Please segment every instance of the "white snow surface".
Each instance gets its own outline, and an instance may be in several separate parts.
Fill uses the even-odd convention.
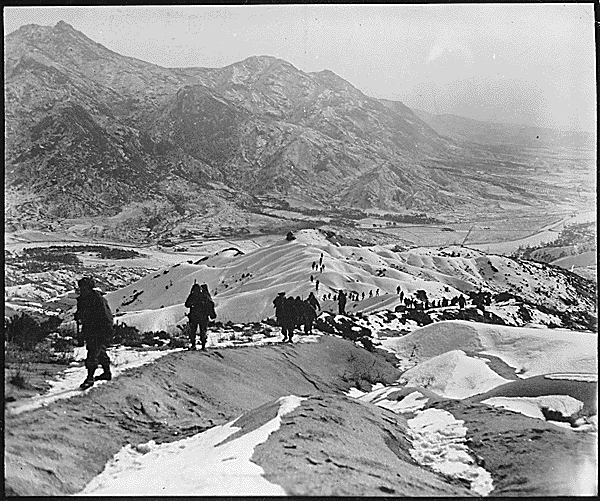
[[[530,417],[546,420],[541,410],[544,407],[554,411],[559,412],[565,417],[570,417],[580,412],[583,409],[584,403],[568,395],[546,395],[535,397],[493,397],[482,401],[482,403],[520,413]]]
[[[412,446],[410,454],[419,464],[430,467],[434,470],[452,477],[469,480],[473,492],[481,496],[486,496],[493,490],[492,477],[486,470],[478,466],[469,453],[469,448],[465,445],[467,429],[463,426],[464,421],[455,419],[453,415],[445,410],[433,409],[421,410],[427,403],[429,399],[417,390],[407,395],[400,401],[386,399],[392,392],[402,389],[397,383],[390,386],[385,386],[379,383],[372,387],[372,391],[364,392],[352,387],[346,394],[364,402],[369,402],[398,414],[409,413],[416,413],[416,418],[408,420],[409,430]]]
[[[241,428],[235,426],[236,420],[179,441],[157,445],[152,442],[136,446],[127,445],[108,463],[103,472],[92,480],[79,495],[102,495],[125,496],[135,495],[156,496],[175,495],[198,496],[281,496],[286,494],[283,488],[266,480],[263,476],[264,472],[261,467],[250,461],[256,446],[266,441],[270,434],[280,428],[281,417],[297,408],[305,398],[290,395],[279,399],[280,406],[276,417],[265,423],[257,429],[223,444],[221,443]]]
[[[564,373],[560,374],[548,374],[544,376],[545,379],[564,380],[568,380],[586,382],[598,382],[598,374],[582,373]]]
[[[411,413],[423,408],[427,403],[429,399],[416,390],[400,400],[391,400],[386,397],[391,393],[402,389],[402,386],[395,385],[387,386],[377,383],[370,392],[363,392],[353,387],[345,394],[364,402],[369,402],[380,407],[388,409],[395,413]]]
[[[348,396],[352,398],[358,398],[366,394],[365,392],[354,387],[351,387],[345,394]]]
[[[453,350],[427,360],[404,372],[401,379],[407,386],[415,386],[424,387],[443,397],[458,399],[466,398],[478,394],[484,393],[509,381],[499,376],[481,359],[477,359],[467,356],[463,350]]]
[[[458,420],[450,413],[444,410],[436,409],[427,409],[418,412],[416,417],[408,420],[409,429],[412,443],[411,455],[419,464],[429,466],[435,471],[454,477],[469,480],[472,491],[481,496],[487,496],[493,489],[491,474],[477,465],[465,443],[467,430],[462,420]]]
[[[520,293],[525,299],[538,300],[542,294],[548,303],[558,308],[566,308],[561,298],[570,298],[575,308],[588,308],[592,303],[579,296],[563,275],[532,263],[523,263],[499,256],[487,256],[481,252],[453,247],[439,250],[419,249],[398,253],[377,245],[369,247],[339,246],[328,241],[319,230],[296,231],[296,240],[289,242],[282,238],[267,246],[251,249],[245,254],[223,250],[198,261],[181,263],[151,274],[128,286],[105,295],[113,311],[139,315],[125,318],[140,327],[145,321],[141,318],[157,310],[177,307],[162,317],[146,320],[149,325],[160,323],[172,314],[171,324],[183,320],[185,311],[182,306],[194,281],[207,284],[215,300],[218,319],[224,322],[250,322],[259,321],[274,315],[272,300],[282,290],[289,295],[306,297],[311,291],[316,293],[330,311],[337,306],[333,301],[323,301],[323,294],[336,292],[341,289],[365,294],[365,301],[348,301],[346,311],[370,313],[393,308],[400,303],[396,290],[399,286],[405,296],[412,296],[419,289],[425,290],[429,298],[437,301],[480,288],[494,292],[508,290]],[[313,270],[312,263],[318,261],[323,254],[324,272]],[[319,291],[315,290],[319,279]],[[401,328],[400,324],[391,328]]]
[[[597,334],[559,329],[511,327],[462,321],[443,321],[426,326],[400,338],[391,338],[386,341],[386,346],[395,350],[398,354],[408,357],[415,353],[420,360],[426,360],[453,350],[461,350],[496,356],[515,369],[520,377],[526,378],[539,375],[557,372],[572,373],[597,373]]]

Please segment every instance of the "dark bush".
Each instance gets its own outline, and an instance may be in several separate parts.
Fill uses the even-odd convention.
[[[4,330],[5,340],[16,345],[25,350],[33,350],[38,343],[42,342],[51,331],[47,327],[56,323],[56,320],[51,323],[48,319],[41,324],[25,313],[21,314],[5,321]]]
[[[113,331],[112,344],[116,344],[133,347],[138,347],[142,345],[144,336],[140,332],[136,327],[128,326],[124,324],[120,323],[116,323],[113,327]]]
[[[433,322],[429,315],[425,311],[421,310],[412,309],[405,312],[403,316],[403,321],[409,320],[413,320],[417,322],[417,324],[421,326],[426,325],[433,323]]]
[[[19,369],[10,377],[9,382],[13,385],[19,388],[24,389],[28,388],[29,386],[28,382],[23,372]]]

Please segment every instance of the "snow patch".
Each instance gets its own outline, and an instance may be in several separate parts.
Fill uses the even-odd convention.
[[[409,430],[412,444],[411,455],[419,464],[430,467],[437,472],[469,481],[473,492],[482,496],[487,496],[493,489],[491,474],[477,465],[469,453],[469,448],[465,445],[467,428],[463,426],[464,421],[458,420],[450,413],[444,410],[436,409],[428,409],[418,412],[416,417],[408,420]]]
[[[497,357],[518,371],[518,375],[523,378],[558,372],[589,373],[597,373],[597,334],[560,329],[511,327],[462,321],[442,321],[419,329],[403,337],[387,341],[386,346],[393,349],[399,354],[407,357],[414,353],[422,361],[453,350],[463,350]]]
[[[366,393],[354,387],[351,388],[344,394],[352,398],[357,398],[361,397],[366,394]]]
[[[92,480],[79,495],[105,495],[124,496],[139,495],[154,496],[175,495],[198,496],[218,496],[222,495],[237,496],[281,496],[286,494],[283,488],[266,480],[263,476],[264,472],[261,467],[250,461],[256,446],[266,441],[271,433],[280,428],[281,417],[297,408],[305,398],[290,395],[279,399],[280,404],[277,416],[253,431],[222,445],[223,441],[242,428],[234,426],[237,419],[221,426],[217,426],[189,438],[170,443],[141,447],[124,446],[106,466],[103,472]]]
[[[570,417],[580,412],[583,409],[584,403],[568,395],[547,395],[535,397],[492,397],[481,402],[496,407],[500,407],[514,412],[518,412],[527,416],[543,420],[545,419],[541,409],[546,408],[551,411],[559,412],[563,417]]]
[[[483,393],[508,382],[489,368],[485,360],[469,357],[461,350],[453,350],[423,362],[408,370],[402,376],[401,381],[405,382],[407,386],[416,386],[423,387],[447,398],[461,399]]]
[[[390,410],[396,413],[412,413],[417,411],[423,409],[429,400],[429,399],[416,390],[399,401],[384,399],[379,400],[373,403],[379,406]]]
[[[562,373],[560,374],[548,374],[544,376],[545,379],[566,380],[585,382],[598,382],[598,374],[582,373],[579,374],[575,373]]]

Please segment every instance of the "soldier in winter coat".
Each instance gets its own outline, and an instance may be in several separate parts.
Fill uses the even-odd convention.
[[[278,325],[280,326],[283,337],[283,342],[287,341],[291,342],[296,321],[296,316],[295,299],[292,297],[286,297],[284,292],[280,292],[277,297],[272,301],[275,308],[276,316]]]
[[[344,291],[340,291],[338,295],[338,300],[339,314],[341,315],[345,315],[346,313],[345,308],[347,300],[347,297]]]
[[[283,310],[282,308],[283,302],[285,298],[285,292],[280,292],[277,296],[273,301],[273,305],[275,309],[275,313],[277,320],[278,323],[281,327],[282,314]]]
[[[188,315],[189,319],[189,333],[191,345],[190,350],[196,350],[196,333],[199,327],[202,350],[206,350],[208,320],[216,318],[214,303],[208,290],[208,286],[204,283],[201,288],[198,284],[194,284],[188,297],[185,303],[185,307],[190,308]]]
[[[283,338],[283,342],[293,342],[292,340],[294,333],[294,329],[296,325],[298,314],[295,297],[287,297],[283,299],[281,309],[281,319],[278,321],[281,327]]]
[[[82,325],[81,334],[86,344],[87,354],[85,364],[88,373],[86,378],[80,386],[81,390],[93,386],[95,380],[111,380],[110,360],[106,352],[107,347],[113,332],[113,316],[108,304],[102,293],[95,289],[94,280],[90,277],[84,277],[78,281],[79,294],[75,316],[77,323]],[[102,366],[104,372],[95,379],[94,374],[99,364]]]
[[[316,311],[321,309],[320,304],[313,292],[310,292],[310,293],[306,301],[312,306],[315,311],[316,313]]]

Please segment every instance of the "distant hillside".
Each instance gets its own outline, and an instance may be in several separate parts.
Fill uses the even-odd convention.
[[[397,292],[398,286],[408,298],[419,290],[425,291],[430,301],[450,300],[454,296],[482,290],[495,294],[506,293],[501,302],[516,299],[543,309],[545,323],[582,325],[581,319],[594,309],[596,291],[592,283],[561,268],[484,253],[456,246],[440,250],[418,249],[397,253],[381,246],[366,247],[338,246],[329,242],[323,233],[315,230],[302,230],[291,243],[284,238],[273,244],[244,254],[232,247],[195,262],[182,263],[147,276],[138,281],[107,295],[107,300],[122,322],[133,325],[144,331],[175,330],[177,324],[186,321],[184,304],[192,282],[207,283],[215,298],[218,318],[224,322],[256,322],[274,315],[272,300],[282,290],[289,295],[306,297],[312,291],[323,300],[323,294],[335,295],[340,289],[366,294],[361,300],[348,302],[348,311],[368,313],[382,309],[392,310],[402,303]],[[520,309],[513,301],[506,312],[500,308],[496,313],[511,322]],[[324,272],[312,271],[312,263],[318,260],[323,253]],[[329,299],[323,301],[323,307],[336,308],[337,304]],[[536,320],[534,312],[528,322]]]
[[[307,74],[287,62],[270,56],[255,56],[222,68],[164,68],[113,52],[62,21],[53,27],[26,25],[5,37],[5,74],[6,174],[5,181],[7,225],[14,228],[75,218],[111,217],[112,236],[141,239],[167,232],[180,221],[210,216],[231,226],[248,214],[261,214],[265,197],[272,203],[285,204],[288,199],[302,199],[305,206],[339,210],[350,208],[427,211],[458,206],[487,206],[490,196],[511,183],[499,176],[473,178],[473,158],[490,155],[476,145],[466,146],[438,133],[402,103],[372,99],[329,70]],[[514,202],[514,194],[507,193],[499,198]]]
[[[511,145],[523,147],[568,147],[594,149],[595,139],[592,133],[579,131],[564,131],[555,129],[512,124],[506,124],[476,120],[452,114],[433,114],[417,109],[413,109],[416,115],[441,135],[455,140],[466,141],[488,145]]]

